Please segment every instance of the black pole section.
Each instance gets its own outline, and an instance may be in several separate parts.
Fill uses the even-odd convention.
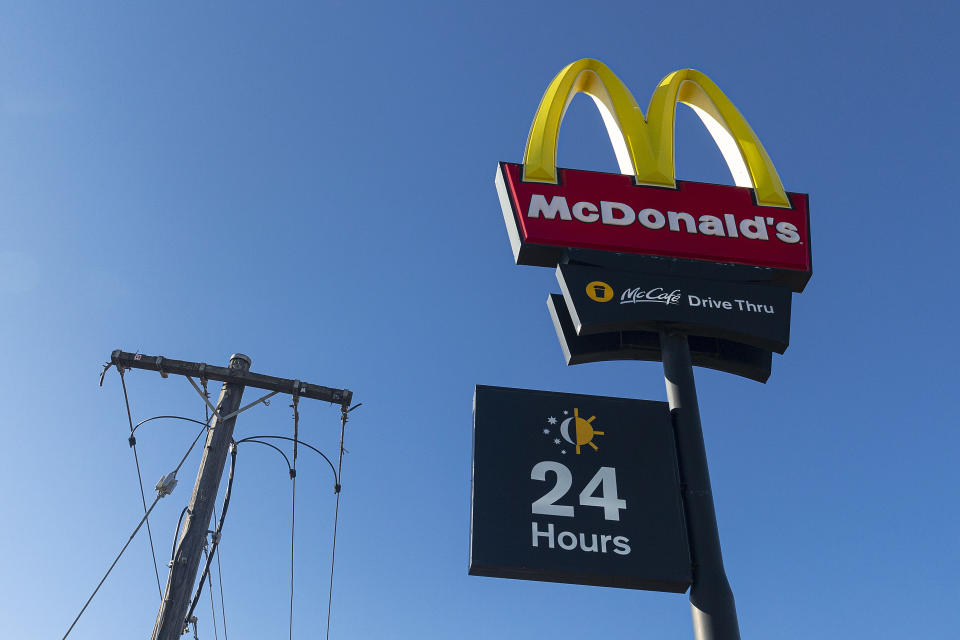
[[[724,570],[715,511],[689,347],[686,334],[668,329],[660,329],[660,340],[666,388],[675,434],[684,508],[689,539],[693,578],[690,594],[691,611],[695,640],[739,640],[740,636],[734,598]]]
[[[185,618],[196,578],[203,546],[207,536],[215,501],[233,434],[236,416],[221,420],[219,415],[230,415],[240,407],[244,386],[233,382],[224,382],[217,404],[217,414],[212,421],[189,507],[170,570],[164,596],[151,638],[153,640],[179,640],[187,622]],[[238,373],[248,372],[251,364],[250,358],[242,354],[233,354],[230,359],[229,368]]]

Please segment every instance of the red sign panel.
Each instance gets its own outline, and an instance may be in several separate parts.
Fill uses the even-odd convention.
[[[522,181],[520,164],[500,163],[496,181],[517,264],[555,267],[566,247],[746,265],[778,271],[779,279],[801,292],[812,271],[809,234],[808,195],[788,192],[792,209],[756,205],[750,188],[693,182],[677,181],[677,189],[635,185],[632,176],[567,169],[558,169],[558,185]]]

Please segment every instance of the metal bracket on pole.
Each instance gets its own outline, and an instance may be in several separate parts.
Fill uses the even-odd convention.
[[[237,410],[222,417],[221,420],[226,420],[235,416],[260,403],[269,404],[268,399],[280,393],[277,391],[273,391],[263,396],[257,400],[246,405]]]
[[[215,406],[211,403],[207,394],[202,391],[198,385],[194,381],[190,376],[185,376],[185,377],[204,401],[205,403],[210,409],[213,415],[217,415],[217,410]]]
[[[168,374],[164,371],[163,366],[163,360],[164,360],[163,356],[156,356],[156,364],[157,370],[160,374],[162,378],[168,378]]]
[[[190,376],[185,376],[186,378],[194,388],[214,414],[219,416],[220,420],[226,420],[237,415],[258,404],[263,403],[269,406],[269,399],[279,393],[278,391],[271,392],[235,411],[229,414],[220,417],[216,409],[205,394]]]

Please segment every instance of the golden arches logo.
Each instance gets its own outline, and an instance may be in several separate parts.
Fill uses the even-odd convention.
[[[723,155],[737,186],[753,187],[758,205],[787,208],[791,206],[776,170],[761,143],[745,119],[714,82],[701,72],[691,69],[680,70],[667,75],[654,91],[645,118],[628,87],[603,63],[594,59],[583,59],[566,66],[550,83],[538,107],[527,141],[524,157],[523,179],[528,182],[557,183],[556,157],[559,128],[567,108],[576,93],[585,93],[593,99],[604,121],[622,173],[635,176],[637,184],[675,187],[674,136],[676,105],[681,102],[691,107],[701,119]]]

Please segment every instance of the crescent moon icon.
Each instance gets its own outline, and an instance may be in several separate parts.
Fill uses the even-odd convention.
[[[570,437],[569,429],[571,421],[575,418],[571,416],[562,421],[560,428],[561,434],[565,441],[571,444],[576,444]]]

